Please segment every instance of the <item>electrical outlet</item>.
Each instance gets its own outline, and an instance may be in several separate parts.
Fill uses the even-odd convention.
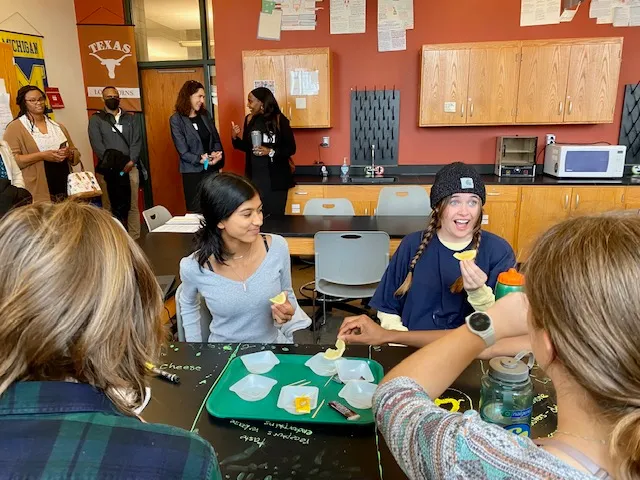
[[[546,134],[546,141],[545,145],[555,144],[556,142],[556,135],[554,134]]]
[[[330,137],[328,136],[324,136],[323,138],[322,136],[322,141],[320,145],[325,148],[328,148],[330,145]]]

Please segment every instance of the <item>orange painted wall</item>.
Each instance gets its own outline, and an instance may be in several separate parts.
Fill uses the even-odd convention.
[[[640,28],[617,28],[598,24],[588,17],[588,0],[584,4],[572,23],[538,27],[519,27],[520,4],[519,0],[467,0],[451,1],[415,0],[415,29],[407,32],[407,50],[403,52],[378,53],[376,27],[377,0],[367,0],[367,33],[357,35],[329,35],[328,0],[320,3],[325,9],[318,11],[318,25],[316,31],[282,32],[281,42],[256,40],[260,2],[256,0],[213,0],[216,59],[221,133],[226,151],[231,152],[230,129],[231,121],[241,122],[244,114],[241,50],[327,46],[334,52],[334,128],[322,130],[296,130],[298,152],[294,158],[298,165],[311,164],[318,159],[318,145],[323,135],[331,135],[331,147],[322,151],[322,162],[338,165],[349,152],[349,114],[350,88],[395,87],[401,91],[400,140],[400,164],[443,164],[458,160],[474,163],[493,163],[495,158],[495,137],[501,135],[539,135],[543,144],[545,133],[556,133],[558,142],[585,142],[606,141],[617,144],[622,103],[623,84],[640,82]],[[420,48],[424,44],[600,36],[624,36],[623,59],[615,124],[587,126],[502,127],[469,127],[417,128]],[[235,170],[243,169],[244,159],[239,151],[227,157]]]
[[[119,25],[125,24],[124,13],[123,0],[74,0],[76,15],[76,22],[84,24]]]

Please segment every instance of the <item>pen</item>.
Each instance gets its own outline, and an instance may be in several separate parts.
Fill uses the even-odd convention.
[[[147,361],[146,366],[152,373],[173,383],[180,383],[180,379],[178,375],[167,372],[158,368],[154,365],[148,362]]]

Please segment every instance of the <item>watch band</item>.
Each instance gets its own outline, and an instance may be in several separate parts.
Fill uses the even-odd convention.
[[[469,330],[474,334],[482,338],[488,348],[496,343],[495,331],[493,326],[493,322],[490,316],[483,312],[474,312],[465,318],[465,322]],[[483,330],[478,330],[471,324],[471,318],[475,315],[480,315],[484,316],[488,319],[489,323],[488,327]]]

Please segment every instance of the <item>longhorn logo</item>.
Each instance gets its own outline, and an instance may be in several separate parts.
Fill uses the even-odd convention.
[[[115,79],[116,77],[115,72],[115,68],[121,65],[121,61],[132,55],[127,53],[118,59],[104,59],[94,53],[90,53],[91,56],[93,56],[99,60],[101,64],[107,68],[109,79]]]

